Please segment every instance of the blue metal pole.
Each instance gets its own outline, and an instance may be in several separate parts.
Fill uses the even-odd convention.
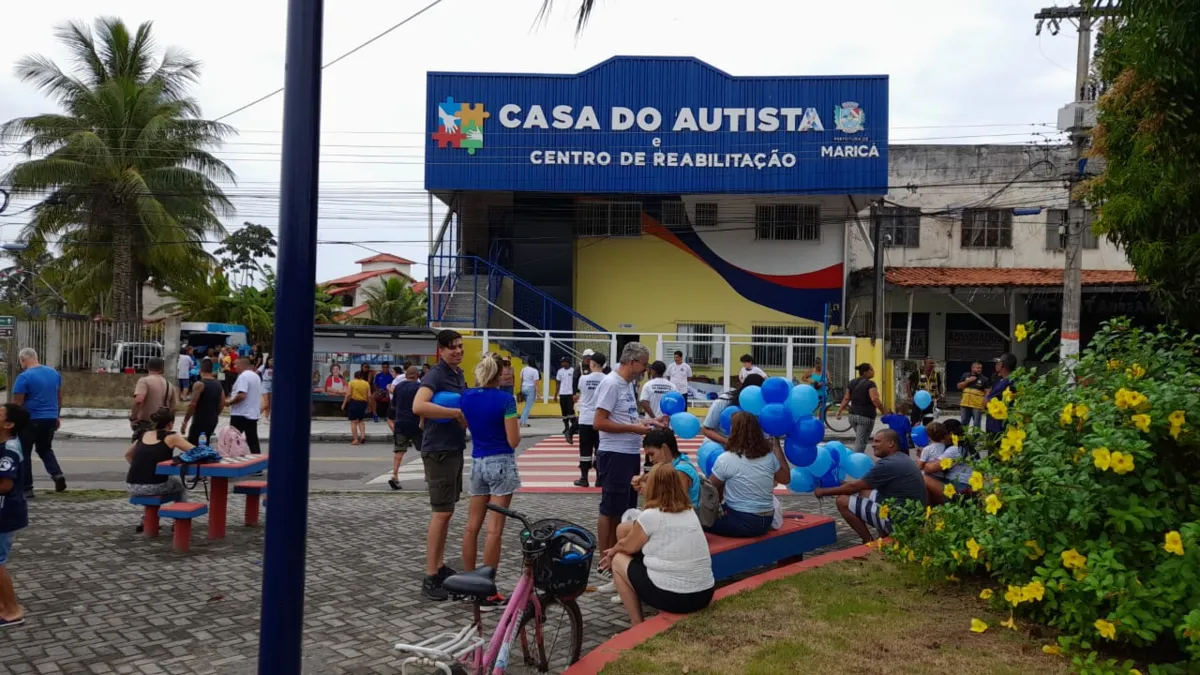
[[[299,675],[301,671],[306,555],[307,503],[311,422],[311,389],[308,373],[313,357],[314,295],[316,264],[323,0],[289,0],[288,6],[282,147],[278,275],[274,357],[281,366],[277,373],[273,403],[276,413],[271,420],[269,473],[271,506],[266,529],[258,673],[262,675]]]

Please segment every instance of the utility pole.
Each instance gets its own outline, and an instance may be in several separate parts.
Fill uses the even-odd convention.
[[[1073,101],[1059,111],[1058,128],[1070,133],[1072,148],[1072,161],[1068,177],[1069,197],[1068,216],[1066,226],[1060,357],[1060,362],[1072,370],[1080,349],[1080,332],[1082,252],[1082,228],[1086,226],[1086,212],[1084,202],[1076,196],[1078,186],[1085,176],[1085,153],[1091,129],[1095,123],[1095,91],[1089,84],[1092,24],[1095,17],[1113,15],[1118,9],[1117,0],[1081,0],[1081,6],[1044,8],[1033,17],[1038,21],[1036,34],[1040,35],[1043,25],[1049,23],[1051,35],[1057,35],[1062,19],[1078,21],[1077,68]]]

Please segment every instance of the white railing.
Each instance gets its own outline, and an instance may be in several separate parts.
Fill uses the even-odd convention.
[[[770,376],[780,376],[794,382],[809,374],[817,359],[825,358],[824,372],[828,380],[829,394],[834,395],[854,377],[856,337],[847,335],[830,335],[827,342],[823,336],[768,336],[743,334],[641,333],[638,340],[649,348],[652,360],[671,361],[675,350],[684,352],[692,368],[696,387],[704,391],[718,391],[728,388],[741,367],[740,359],[743,354],[781,356],[763,363],[761,357],[754,363]],[[473,329],[456,329],[465,336],[480,339],[484,353],[498,347],[517,352],[519,356],[537,361],[541,375],[541,399],[546,402],[551,402],[551,381],[560,358],[565,355],[576,365],[585,349],[604,353],[613,365],[618,357],[618,333],[591,331],[542,331],[529,328],[477,328]],[[693,362],[697,352],[710,355],[706,363]]]

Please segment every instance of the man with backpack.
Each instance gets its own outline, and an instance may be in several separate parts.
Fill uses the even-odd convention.
[[[175,411],[178,402],[175,390],[163,375],[165,363],[162,357],[152,357],[145,362],[148,373],[136,382],[134,394],[134,401],[129,418],[132,432],[131,441],[135,443],[144,433],[152,428],[151,415],[160,408],[165,407]]]

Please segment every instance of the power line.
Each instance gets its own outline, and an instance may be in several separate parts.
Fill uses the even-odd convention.
[[[432,0],[434,1],[403,20],[348,51],[322,66],[322,70],[331,66],[350,56],[408,23],[444,1],[445,0]],[[282,87],[265,95],[215,119],[212,121],[220,121],[260,103],[284,91]]]

